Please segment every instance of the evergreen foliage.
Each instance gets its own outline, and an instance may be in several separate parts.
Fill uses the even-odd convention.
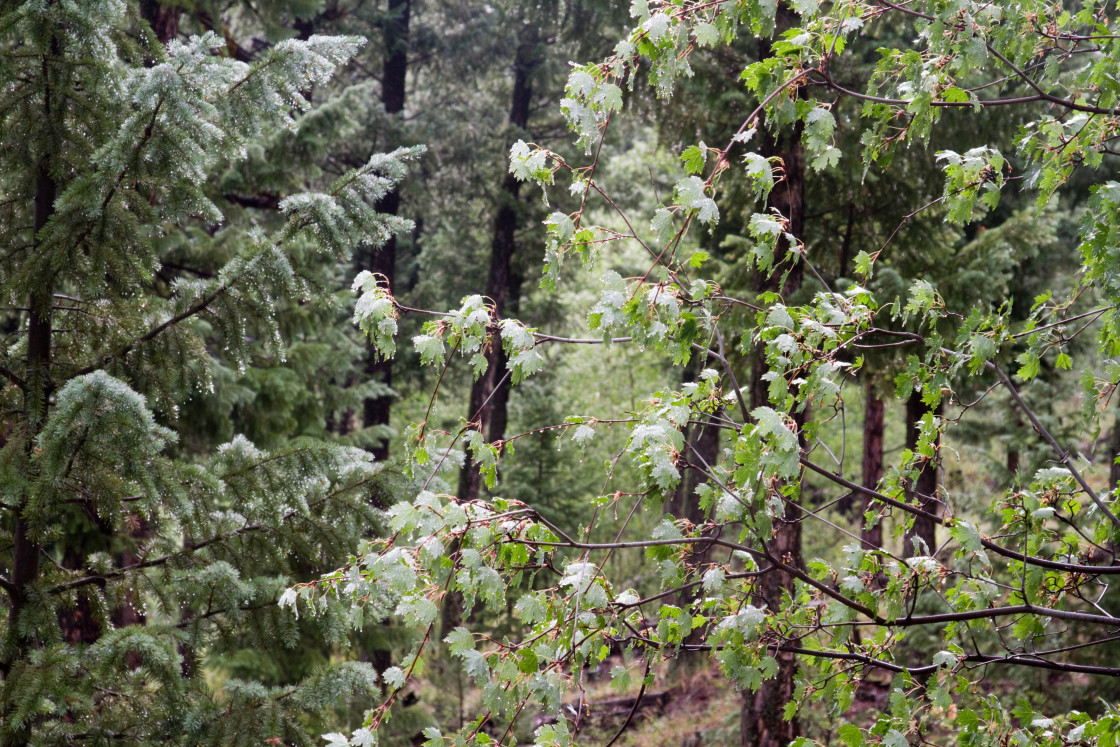
[[[316,720],[355,695],[374,695],[376,674],[368,663],[333,661],[277,678],[208,682],[208,657],[247,646],[266,651],[341,641],[353,626],[345,610],[302,621],[274,604],[290,583],[342,562],[381,521],[369,498],[377,492],[378,468],[364,451],[339,445],[284,421],[277,427],[256,423],[268,446],[257,445],[228,427],[207,427],[207,407],[227,414],[237,377],[282,375],[268,362],[305,354],[293,340],[291,310],[305,304],[338,317],[336,267],[360,244],[375,246],[412,225],[375,209],[420,151],[410,147],[370,158],[315,191],[295,192],[277,201],[278,220],[252,226],[217,193],[219,178],[275,142],[313,140],[340,102],[316,109],[313,96],[364,43],[358,37],[326,36],[278,40],[248,62],[230,53],[227,40],[210,31],[160,44],[134,4],[110,1],[5,3],[0,8],[0,134],[0,244],[4,339],[0,367],[5,379],[0,443],[0,585],[4,594],[0,651],[0,742],[5,743],[315,743]]]

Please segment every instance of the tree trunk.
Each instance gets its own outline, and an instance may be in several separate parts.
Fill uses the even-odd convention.
[[[1120,418],[1117,418],[1111,435],[1109,449],[1110,458],[1109,485],[1110,492],[1115,491],[1120,483],[1120,464],[1117,463],[1117,459],[1120,459]]]
[[[720,450],[720,428],[715,424],[722,411],[718,411],[704,424],[697,423],[689,426],[685,435],[687,445],[682,455],[685,463],[681,479],[676,490],[665,505],[665,512],[677,519],[686,519],[695,526],[701,525],[706,519],[706,513],[701,506],[697,489],[708,480],[707,474],[718,461]],[[687,560],[693,575],[698,578],[703,574],[705,565],[709,562],[712,546],[706,543],[692,544]],[[682,591],[676,595],[675,604],[682,609],[687,609],[702,596],[702,588],[697,586]],[[686,380],[697,380],[710,359],[705,355],[697,355],[687,369]],[[704,657],[682,650],[680,660],[683,672],[691,671],[693,663],[705,661]],[[705,627],[700,627],[692,631],[686,639],[688,643],[702,643]]]
[[[494,303],[495,315],[499,318],[508,313],[516,313],[520,298],[521,276],[515,270],[512,262],[516,248],[516,232],[521,222],[518,200],[521,184],[508,173],[503,182],[500,204],[495,219],[486,294]],[[468,408],[468,418],[492,442],[504,439],[508,418],[509,378],[505,375],[507,359],[498,339],[494,339],[492,346],[485,351],[487,366],[481,377],[472,384]],[[540,51],[538,29],[527,23],[521,29],[514,62],[514,76],[509,123],[516,133],[524,132],[528,126],[533,78],[543,59]],[[481,478],[468,452],[461,471],[457,497],[464,501],[476,500],[480,492]],[[462,594],[454,591],[446,595],[441,611],[441,630],[446,634],[460,623],[464,612]]]
[[[785,747],[800,735],[800,726],[797,717],[787,721],[782,709],[793,697],[797,664],[793,654],[777,653],[778,673],[753,693],[744,693],[741,714],[741,744],[745,747]],[[798,239],[804,235],[804,162],[799,129],[784,134],[776,141],[769,138],[763,142],[761,153],[767,157],[777,156],[782,160],[784,179],[773,187],[767,206],[776,210],[788,221],[787,232]],[[800,565],[801,547],[801,512],[796,505],[787,502],[784,516],[776,519],[774,532],[766,548],[775,557],[784,558],[794,566]],[[756,590],[774,614],[781,612],[782,591],[794,589],[794,578],[783,572],[771,572],[761,575]],[[785,299],[801,287],[804,265],[798,261],[790,271],[782,287],[778,287],[780,271],[759,283],[760,289],[779,292]],[[764,352],[760,349],[755,351],[750,396],[751,409],[767,403],[767,384],[762,377],[766,371]],[[784,259],[790,248],[784,236],[779,240],[776,262]],[[793,14],[781,8],[778,13],[789,23]]]
[[[763,681],[756,693],[744,692],[741,713],[741,747],[785,747],[800,735],[800,725],[798,717],[786,720],[783,707],[794,698],[797,663],[795,655],[787,652],[776,652],[775,657],[778,663],[778,672],[773,678]],[[796,567],[801,566],[801,526],[802,512],[793,502],[786,502],[783,516],[775,518],[773,536],[765,546],[770,555]],[[794,590],[795,578],[782,571],[771,571],[760,576],[755,592],[765,607],[777,616],[783,608],[783,592]],[[751,409],[766,403],[765,383],[757,378],[751,392]],[[800,441],[803,417],[796,417]]]
[[[869,380],[865,388],[865,403],[863,433],[862,486],[876,490],[883,473],[883,442],[885,427],[885,404],[878,394],[874,382]],[[863,548],[868,549],[877,549],[882,547],[882,527],[881,520],[877,521],[874,526],[868,528],[864,519],[861,533]],[[871,496],[865,495],[862,503],[864,516],[869,512],[878,510],[878,504]]]
[[[39,286],[31,289],[29,296],[27,359],[23,397],[24,417],[27,424],[24,435],[25,459],[30,470],[35,440],[46,421],[51,390],[52,314],[53,290],[51,278],[44,278]],[[10,600],[3,657],[0,661],[0,672],[6,680],[13,663],[39,644],[34,633],[20,633],[20,626],[32,596],[32,586],[39,577],[42,548],[32,530],[26,512],[30,496],[25,493],[21,497],[15,516],[10,583],[8,590]],[[37,168],[33,226],[37,245],[39,233],[53,213],[57,187],[50,172],[50,156],[44,154]],[[44,107],[45,121],[53,123],[51,80],[44,59],[43,68],[45,79]],[[10,733],[8,744],[27,744],[30,740],[30,723]],[[57,52],[57,41],[52,41],[52,52]],[[0,722],[9,714],[0,712]]]
[[[388,14],[384,24],[384,52],[381,97],[385,112],[390,115],[400,114],[405,108],[411,0],[389,0]],[[360,268],[384,277],[391,291],[395,290],[396,240],[394,235],[381,248],[364,252]],[[367,398],[363,404],[363,424],[366,428],[375,427],[389,428],[393,395],[387,393],[381,396]],[[392,385],[392,360],[383,358],[368,344],[365,371],[370,380],[379,381],[387,387]],[[377,203],[379,212],[397,216],[400,206],[399,192],[395,189]],[[370,451],[378,462],[389,457],[389,439],[383,436]]]
[[[160,43],[165,44],[178,36],[181,9],[177,4],[163,5],[157,0],[140,0],[140,15],[148,22]]]
[[[909,490],[907,497],[912,504],[916,498],[921,509],[929,513],[937,514],[939,510],[937,495],[938,478],[936,461],[923,464],[918,476]],[[932,554],[936,551],[936,525],[933,520],[920,516],[915,518],[913,526],[905,535],[903,553],[904,557],[912,557],[916,554],[915,539],[920,539],[926,548],[925,552]],[[907,428],[906,447],[912,450],[916,448],[920,431],[919,423],[927,413],[939,414],[941,408],[932,409],[922,401],[920,393],[914,392],[908,397],[906,410]]]
[[[705,520],[705,514],[700,505],[696,491],[707,479],[704,473],[719,460],[720,429],[715,424],[705,425],[696,424],[689,427],[686,437],[687,448],[684,457],[688,466],[683,473],[677,489],[666,505],[665,511],[679,519],[686,519],[697,526]],[[719,412],[708,421],[713,424]],[[692,557],[696,560],[699,553],[694,553]]]
[[[516,233],[521,223],[521,207],[518,201],[521,185],[511,174],[507,174],[503,182],[501,201],[495,220],[486,295],[493,302],[495,315],[500,318],[516,311],[520,301],[521,275],[514,269],[513,260],[516,249]],[[497,338],[486,352],[487,366],[483,374],[472,386],[467,415],[491,443],[504,438],[508,417],[509,379],[506,375],[506,356]],[[527,130],[532,96],[533,77],[542,62],[537,27],[527,24],[521,30],[514,65],[514,81],[509,119],[511,129],[518,133]],[[480,477],[468,455],[460,476],[458,496],[461,500],[473,500],[479,496]]]

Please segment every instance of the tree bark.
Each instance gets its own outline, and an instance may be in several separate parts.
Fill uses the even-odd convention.
[[[515,313],[519,303],[522,278],[514,269],[513,260],[517,245],[515,235],[521,223],[521,212],[519,203],[520,183],[508,173],[503,181],[500,204],[495,219],[486,294],[494,304],[494,314],[499,318],[508,313]],[[505,375],[507,359],[499,340],[494,339],[491,347],[486,350],[487,366],[481,377],[472,384],[468,408],[468,417],[491,443],[504,438],[508,420],[509,378]],[[534,25],[526,24],[521,28],[514,63],[514,81],[509,118],[511,129],[518,133],[527,130],[533,91],[533,78],[543,59],[539,46],[539,32]],[[481,478],[468,452],[461,470],[457,496],[462,502],[476,499],[480,494]],[[460,623],[464,612],[462,595],[454,590],[446,595],[441,611],[441,630],[446,634]]]
[[[140,0],[140,14],[149,24],[156,37],[162,44],[166,44],[171,40],[177,37],[178,33],[181,9],[177,4],[163,5],[157,0]]]
[[[1115,491],[1120,483],[1120,464],[1117,463],[1117,459],[1120,458],[1120,418],[1117,418],[1111,435],[1109,449],[1110,458],[1109,485],[1110,492]]]
[[[495,315],[500,318],[516,311],[519,304],[522,278],[514,268],[513,261],[517,246],[516,233],[521,224],[521,207],[518,200],[521,185],[511,174],[507,174],[503,182],[500,204],[495,219],[486,294],[493,303]],[[504,438],[508,419],[509,379],[506,375],[507,360],[499,340],[495,339],[486,353],[487,365],[485,372],[472,386],[467,414],[492,443]],[[514,82],[508,121],[512,130],[519,133],[527,130],[533,90],[533,78],[542,62],[538,30],[535,25],[527,24],[521,28],[514,64]],[[479,496],[480,477],[469,456],[460,475],[458,498],[471,501]]]
[[[389,0],[387,17],[384,23],[384,52],[381,97],[386,114],[399,115],[405,108],[411,9],[411,0]],[[391,291],[394,290],[397,243],[395,237],[391,237],[380,249],[367,250],[362,258],[362,268],[384,277]],[[393,395],[387,394],[368,398],[363,402],[363,425],[367,428],[376,427],[389,428]],[[368,343],[365,372],[370,380],[378,381],[388,387],[392,384],[392,360],[383,358]],[[377,211],[397,216],[400,206],[400,193],[395,189],[378,202]],[[370,450],[375,460],[382,461],[389,457],[389,439],[382,436]]]
[[[779,668],[774,678],[763,682],[755,693],[744,693],[741,711],[741,746],[746,747],[785,747],[800,735],[800,724],[796,717],[786,721],[782,707],[793,698],[797,665],[794,655],[780,651],[776,656]],[[773,187],[767,206],[776,210],[788,221],[787,232],[798,238],[804,236],[804,161],[799,129],[763,143],[762,154],[767,157],[779,156],[783,165],[784,179]],[[776,518],[774,532],[766,546],[770,554],[796,566],[800,566],[801,548],[801,510],[795,505],[787,502],[784,516]],[[756,590],[773,614],[780,614],[783,592],[794,588],[795,579],[784,572],[774,571],[761,575]],[[804,269],[799,260],[789,272],[784,284],[779,288],[779,272],[759,283],[760,289],[779,292],[785,299],[801,287]],[[762,349],[755,351],[750,398],[751,409],[767,403],[767,384],[762,377],[767,370]],[[776,262],[784,260],[790,248],[784,236],[779,240]],[[781,8],[778,13],[789,18],[790,11]]]
[[[918,476],[907,492],[907,497],[910,502],[917,500],[922,510],[936,515],[939,511],[939,502],[937,498],[938,470],[936,462],[926,462],[922,466]],[[903,553],[904,557],[913,557],[916,551],[915,539],[919,539],[926,545],[926,552],[933,554],[936,550],[936,524],[930,519],[919,516],[914,519],[913,527],[905,534]],[[920,432],[919,423],[927,413],[940,414],[941,408],[931,408],[922,401],[920,392],[913,392],[908,399],[906,408],[907,430],[906,446],[913,451],[916,447]]]
[[[700,505],[697,490],[706,480],[705,473],[709,467],[716,464],[719,457],[719,429],[715,424],[705,425],[696,424],[689,427],[686,437],[686,452],[684,456],[687,466],[683,473],[677,489],[666,505],[665,511],[679,519],[686,519],[697,526],[705,520],[705,514]],[[697,559],[699,555],[707,553],[693,553],[693,559]]]
[[[27,341],[27,358],[23,396],[23,414],[26,425],[23,436],[27,469],[31,469],[35,439],[45,423],[52,388],[51,377],[53,279],[43,278],[40,285],[30,290]],[[0,664],[0,672],[6,680],[13,664],[39,645],[35,633],[20,633],[20,627],[32,597],[32,586],[39,578],[42,547],[26,515],[30,497],[24,492],[15,513],[9,595],[10,603],[6,624],[6,639]],[[50,154],[44,154],[37,167],[33,222],[34,240],[38,248],[40,233],[53,213],[57,187],[50,171]],[[45,121],[53,125],[55,117],[52,107],[53,92],[47,62],[43,59]],[[30,742],[30,723],[10,733],[4,744],[19,745]],[[57,53],[57,40],[52,40],[52,53]],[[9,714],[0,712],[0,723]]]
[[[885,403],[879,396],[874,382],[869,380],[865,388],[865,402],[863,432],[862,484],[865,488],[876,489],[883,474],[883,442],[885,427]],[[861,534],[862,544],[865,549],[878,549],[882,547],[882,527],[881,520],[876,522],[874,526],[868,528],[864,519]],[[878,503],[870,496],[865,495],[863,501],[863,514],[878,510]]]
[[[689,426],[685,435],[686,447],[682,455],[685,466],[679,484],[665,506],[665,512],[677,519],[686,519],[696,527],[706,520],[706,513],[701,506],[697,489],[708,479],[706,473],[718,462],[720,446],[720,430],[715,420],[723,411],[719,411],[709,418],[706,424],[697,423]],[[687,560],[695,577],[701,576],[711,554],[712,546],[706,543],[692,544]],[[675,605],[686,610],[703,594],[700,586],[680,591],[676,596]],[[685,379],[696,381],[710,359],[705,355],[694,357]],[[690,633],[686,640],[690,643],[700,643],[705,628],[698,628]],[[682,651],[681,664],[687,668],[701,657]]]

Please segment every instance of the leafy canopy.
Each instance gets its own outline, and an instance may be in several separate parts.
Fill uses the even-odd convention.
[[[1067,300],[1043,294],[1028,312],[979,289],[971,306],[951,307],[935,276],[915,280],[896,302],[867,290],[877,270],[891,267],[892,244],[855,258],[860,283],[831,288],[813,267],[825,247],[805,245],[782,213],[764,206],[792,164],[750,149],[762,132],[798,136],[809,170],[827,172],[857,158],[864,174],[885,175],[953,118],[965,118],[998,107],[1017,107],[1024,123],[1010,145],[1004,140],[935,154],[945,174],[942,194],[933,204],[952,225],[986,220],[1012,183],[1034,193],[1037,211],[1088,179],[1100,182],[1119,131],[1120,33],[1105,4],[1021,2],[793,2],[661,2],[634,1],[634,27],[607,60],[574,68],[561,106],[590,161],[583,167],[561,154],[519,141],[511,151],[511,173],[548,191],[567,178],[581,209],[549,216],[544,286],[556,288],[571,254],[594,266],[592,245],[634,244],[649,257],[649,272],[630,279],[608,270],[587,320],[595,343],[635,344],[669,353],[682,365],[698,352],[714,365],[679,389],[654,392],[629,422],[628,454],[639,476],[638,501],[658,505],[677,491],[685,467],[702,473],[703,522],[670,516],[649,535],[598,542],[549,520],[530,504],[500,498],[466,503],[426,490],[392,508],[391,534],[349,567],[291,590],[284,603],[313,609],[335,595],[388,611],[424,634],[351,744],[380,728],[393,701],[440,636],[482,692],[484,714],[456,735],[427,731],[428,745],[491,742],[484,723],[510,724],[528,706],[557,716],[535,733],[537,745],[570,745],[577,725],[560,708],[585,671],[619,648],[648,665],[690,651],[709,652],[729,679],[748,692],[778,672],[780,655],[799,657],[798,684],[785,716],[816,702],[839,721],[844,744],[911,744],[932,730],[953,731],[964,745],[1114,743],[1120,712],[1037,715],[1026,700],[1013,706],[977,683],[1028,668],[1115,679],[1120,668],[1082,655],[1100,650],[1116,627],[1117,598],[1108,592],[1120,527],[1115,494],[1101,485],[1076,443],[1058,439],[1030,386],[1045,366],[1081,369],[1082,431],[1093,432],[1120,379],[1120,185],[1109,180],[1090,187],[1080,234],[1081,280]],[[668,201],[632,212],[611,199],[596,179],[599,146],[614,118],[623,116],[625,91],[646,79],[667,105],[703,49],[763,39],[770,53],[741,72],[758,105],[722,147],[692,143],[681,154],[681,175]],[[898,347],[906,360],[896,379],[899,397],[918,393],[930,410],[917,424],[917,442],[898,456],[878,485],[859,485],[823,455],[867,350]],[[1049,454],[1050,465],[991,495],[979,515],[943,491],[919,497],[912,486],[984,400],[1004,402]],[[705,270],[705,253],[686,251],[689,233],[713,228],[721,219],[721,184],[744,179],[758,202],[747,222],[752,267],[780,279],[807,267],[821,287],[801,300],[774,292],[732,298]],[[468,358],[501,332],[516,379],[536,369],[522,357],[555,338],[495,318],[477,296],[437,318],[413,341],[425,364],[445,365],[447,345]],[[817,515],[803,486],[812,481],[834,497],[849,491],[871,499],[867,523],[888,522],[898,540],[918,519],[939,526],[943,547],[867,546],[854,534]],[[452,592],[497,613],[512,595],[522,635],[498,639],[467,628],[437,632],[438,605]],[[436,446],[422,423],[413,429],[412,470],[427,483],[461,437],[491,482],[503,448],[467,428]],[[844,546],[835,558],[802,560],[770,550],[791,505]],[[358,322],[388,355],[395,309],[386,291],[364,280]],[[889,706],[869,723],[841,723],[861,682],[875,672],[891,677]],[[694,460],[685,436],[689,424],[717,414],[728,446],[713,464]],[[644,553],[657,587],[643,594],[609,575],[609,554]],[[765,374],[746,383],[730,342],[764,350]],[[899,643],[915,628],[934,631],[937,643],[924,661]],[[586,443],[600,420],[575,415],[559,426]],[[865,80],[850,81],[851,58],[877,48]],[[763,578],[788,578],[781,598],[762,598]],[[609,222],[590,225],[586,204],[602,197]],[[743,383],[765,388],[762,406],[748,408]],[[1073,344],[1086,330],[1099,332],[1095,354]],[[630,670],[617,666],[614,675],[626,686]],[[850,101],[859,117],[836,115]],[[527,575],[550,579],[522,589]],[[743,325],[740,308],[755,312]]]

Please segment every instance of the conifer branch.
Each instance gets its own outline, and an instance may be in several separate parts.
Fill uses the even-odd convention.
[[[27,385],[25,381],[19,376],[4,366],[0,366],[0,375],[2,375],[21,390],[25,390]]]
[[[271,524],[256,523],[247,525],[231,531],[219,534],[197,543],[190,543],[180,551],[119,568],[113,571],[102,574],[93,574],[51,587],[46,593],[54,595],[92,584],[103,584],[108,581],[125,576],[134,571],[161,566],[178,559],[187,557],[199,550],[219,543],[262,530],[276,528]],[[308,504],[308,508],[314,508],[346,492],[356,489],[370,481],[368,477],[338,488]],[[281,523],[304,514],[295,508],[286,512],[281,518]]]
[[[142,336],[127,343],[112,353],[105,355],[96,363],[85,366],[72,373],[68,378],[75,378],[103,368],[113,361],[122,358],[138,346],[153,339],[169,328],[178,324],[204,311],[224,293],[230,289],[239,278],[235,278],[221,285],[211,293],[192,306],[151,329]]]

